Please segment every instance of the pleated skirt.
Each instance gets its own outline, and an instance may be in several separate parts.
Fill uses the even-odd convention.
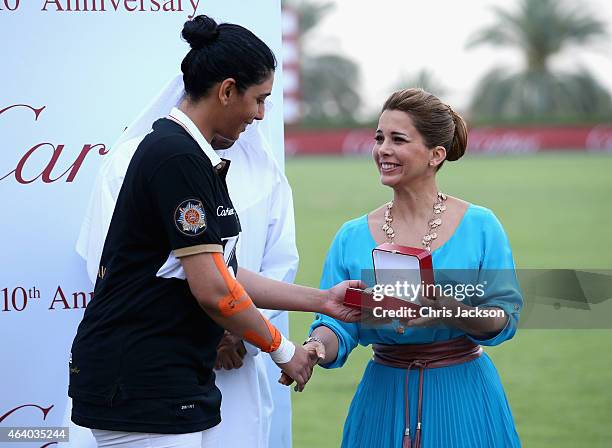
[[[479,358],[462,364],[424,370],[421,448],[501,448],[521,446],[512,415],[497,371],[489,357],[484,353]],[[352,401],[344,428],[342,448],[401,448],[405,427],[405,386],[406,370],[382,365],[370,360]],[[414,439],[417,419],[419,369],[412,369],[409,375],[410,433]]]

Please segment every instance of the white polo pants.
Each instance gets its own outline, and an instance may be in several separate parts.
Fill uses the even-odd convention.
[[[207,430],[193,433],[181,434],[165,434],[143,433],[127,432],[91,429],[99,448],[188,448],[219,448],[218,432],[212,428]]]

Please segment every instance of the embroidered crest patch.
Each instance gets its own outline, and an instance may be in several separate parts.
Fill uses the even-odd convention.
[[[194,199],[190,199],[182,202],[176,209],[174,219],[178,230],[182,233],[189,236],[197,236],[204,232],[206,228],[206,221],[202,203],[198,200]]]

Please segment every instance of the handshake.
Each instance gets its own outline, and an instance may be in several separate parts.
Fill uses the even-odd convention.
[[[314,367],[318,363],[331,361],[337,354],[337,345],[330,342],[331,346],[330,353],[326,353],[326,348],[321,339],[315,337],[308,340],[304,345],[296,346],[292,358],[287,362],[277,364],[282,371],[279,383],[288,386],[296,382],[295,390],[301,392],[311,377]],[[364,289],[366,285],[360,281],[344,281],[329,289],[324,291],[324,299],[316,311],[344,322],[358,322],[361,318],[361,310],[344,305],[345,292],[348,287]],[[217,357],[215,368],[228,370],[240,368],[247,351],[243,342],[240,338],[227,332],[217,347]],[[325,360],[328,354],[331,360]]]
[[[302,392],[313,373],[314,366],[320,362],[324,361],[326,356],[325,347],[321,340],[311,338],[302,346],[296,346],[295,354],[289,362],[279,365],[282,371],[279,383],[289,387],[295,380],[296,384],[294,390],[297,392]]]
[[[311,340],[302,346],[296,345],[294,354],[290,361],[282,364],[278,364],[282,371],[279,383],[289,386],[295,381],[296,385],[294,389],[299,392],[303,391],[313,372],[314,366],[325,359],[325,348],[320,340]],[[217,357],[215,365],[215,369],[221,369],[230,370],[242,367],[244,358],[247,352],[243,340],[236,336],[226,331],[226,332],[217,348]]]

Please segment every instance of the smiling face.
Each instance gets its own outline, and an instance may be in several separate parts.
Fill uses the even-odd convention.
[[[410,115],[402,111],[394,110],[385,110],[380,116],[375,138],[376,142],[373,148],[372,154],[381,176],[381,183],[391,187],[409,184],[420,178],[433,175],[436,168],[429,163],[436,160],[437,154],[426,146],[421,135],[414,126]]]
[[[222,100],[225,106],[220,126],[216,131],[222,137],[229,140],[237,140],[239,136],[246,128],[250,124],[255,120],[263,120],[265,113],[265,100],[271,94],[274,78],[274,73],[271,73],[262,83],[253,85],[249,87],[242,93],[237,90],[235,83],[227,83],[228,80],[224,81],[220,95],[226,95]]]

